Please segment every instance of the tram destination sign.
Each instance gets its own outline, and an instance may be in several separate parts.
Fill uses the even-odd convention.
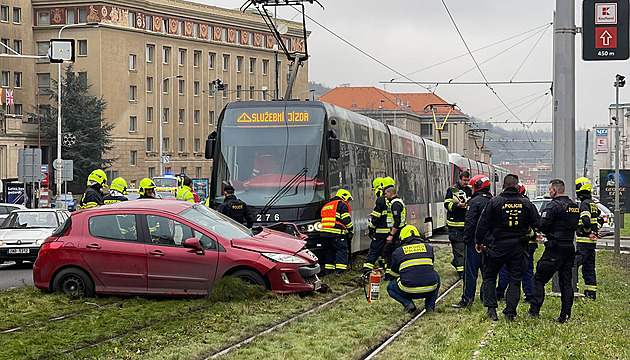
[[[267,111],[263,112],[243,112],[237,119],[237,123],[245,123],[249,124],[256,123],[284,123],[285,121],[291,123],[298,123],[309,122],[309,113],[305,111],[291,111],[283,112],[285,111],[274,112]]]
[[[630,15],[629,10],[629,0],[583,0],[583,32],[582,36],[583,42],[583,60],[590,61],[615,60],[627,60],[630,56],[629,19]]]

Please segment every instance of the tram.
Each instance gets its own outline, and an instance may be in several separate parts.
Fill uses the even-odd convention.
[[[449,171],[450,185],[453,186],[457,181],[461,172],[469,170],[471,178],[476,175],[485,175],[491,180],[492,193],[495,194],[502,192],[502,183],[503,179],[509,172],[508,170],[500,166],[477,161],[466,158],[459,154],[455,153],[451,153],[449,156]]]
[[[206,143],[206,158],[214,159],[209,194],[211,207],[223,202],[223,187],[228,184],[234,187],[236,196],[246,202],[253,211],[256,225],[270,226],[283,222],[295,223],[301,232],[306,235],[309,248],[316,249],[321,246],[318,230],[321,208],[341,188],[349,190],[355,199],[350,203],[352,219],[355,226],[355,236],[351,245],[352,252],[368,249],[370,244],[367,219],[374,206],[375,197],[371,188],[373,178],[390,176],[395,179],[399,195],[404,199],[407,207],[407,222],[416,226],[427,237],[434,230],[445,226],[446,212],[443,206],[444,194],[449,185],[449,167],[448,152],[444,146],[417,136],[406,131],[327,103],[307,101],[275,101],[271,102],[230,102],[222,112],[215,132],[210,134]]]

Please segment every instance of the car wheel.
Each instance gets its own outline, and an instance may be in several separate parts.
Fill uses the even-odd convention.
[[[61,271],[55,278],[53,288],[54,292],[62,293],[74,297],[90,297],[94,295],[94,285],[88,274],[87,274],[82,270],[74,268],[68,268]]]
[[[250,285],[259,285],[265,287],[266,287],[266,284],[263,278],[257,273],[253,271],[249,270],[238,270],[231,275],[234,276],[240,279],[246,283]]]

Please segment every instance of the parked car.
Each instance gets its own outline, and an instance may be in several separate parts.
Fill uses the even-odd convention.
[[[89,296],[96,294],[139,294],[203,296],[211,292],[215,282],[227,275],[236,276],[251,284],[261,285],[278,293],[311,292],[322,284],[316,275],[320,269],[316,256],[305,247],[306,242],[293,236],[265,228],[257,233],[202,205],[179,201],[162,201],[140,199],[74,212],[69,219],[44,242],[33,268],[34,284],[42,290]]]
[[[614,234],[614,224],[613,220],[614,216],[612,212],[606,207],[602,204],[597,201],[595,201],[597,205],[601,212],[602,216],[604,220],[604,223],[600,229],[598,233],[602,236],[608,236]],[[539,212],[542,212],[542,210],[546,205],[547,203],[551,202],[552,198],[538,198],[531,201],[536,207]]]
[[[61,202],[67,205],[67,210],[69,211],[73,211],[77,209],[78,209],[78,203],[71,193],[64,193],[66,194],[61,194]],[[53,196],[52,200],[51,201],[51,206],[52,208],[56,208],[56,196]]]
[[[21,209],[25,209],[27,208],[23,205],[19,204],[7,203],[0,203],[0,221],[4,220],[13,210]]]
[[[7,261],[13,261],[19,264],[25,261],[33,261],[37,258],[40,247],[44,240],[70,216],[66,210],[56,209],[20,209],[14,211],[4,220],[0,226],[0,263]]]

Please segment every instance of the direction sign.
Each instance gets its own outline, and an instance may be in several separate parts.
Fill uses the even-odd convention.
[[[630,56],[629,15],[629,5],[628,0],[583,0],[583,55],[583,60],[627,60]]]
[[[608,136],[608,129],[596,129],[596,136]]]
[[[164,155],[166,156],[162,156],[162,163],[166,164],[170,163],[170,159],[168,155]]]
[[[41,170],[42,166],[41,160],[42,156],[41,149],[25,148],[18,150],[18,181],[25,182],[38,182],[43,178]]]

